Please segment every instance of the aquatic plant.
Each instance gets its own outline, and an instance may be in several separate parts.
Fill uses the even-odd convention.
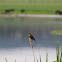
[[[34,53],[33,44],[31,38],[29,38],[29,41],[33,52],[34,62],[35,62],[35,58]]]
[[[57,56],[57,62],[59,62],[59,47],[58,42],[57,40],[56,50],[57,54],[56,52]]]
[[[54,33],[58,35],[62,35],[62,30],[54,30],[50,33],[54,34]]]
[[[39,46],[39,54],[40,62],[41,62],[41,58],[40,51],[40,43]]]
[[[55,33],[55,37],[56,49],[56,61],[59,62],[60,61],[59,58],[60,60],[59,56],[60,52],[59,54],[59,44],[57,40],[56,42],[56,30]]]
[[[5,61],[8,62],[6,58],[5,57]]]
[[[37,58],[36,56],[36,62],[39,62]]]
[[[46,62],[48,62],[48,52],[46,52]]]
[[[62,47],[61,49],[61,53],[60,58],[60,62],[62,62]]]

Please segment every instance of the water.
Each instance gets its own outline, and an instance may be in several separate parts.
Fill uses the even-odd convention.
[[[32,50],[30,45],[29,40],[28,34],[29,32],[33,34],[35,38],[37,43],[36,43],[33,41],[32,41],[34,46],[35,58],[36,56],[39,60],[39,43],[40,45],[40,54],[42,58],[42,62],[45,62],[46,60],[46,50],[48,53],[48,58],[49,62],[51,62],[55,60],[56,60],[56,52],[55,47],[56,49],[55,40],[55,35],[51,33],[52,31],[57,30],[62,30],[62,18],[33,18],[29,17],[31,18],[25,17],[19,17],[15,18],[0,18],[0,62],[5,62],[5,57],[7,58],[8,62],[14,62],[15,58],[17,62],[33,62],[33,55]],[[59,42],[59,47],[61,47],[62,45],[62,35],[57,35],[57,39]]]

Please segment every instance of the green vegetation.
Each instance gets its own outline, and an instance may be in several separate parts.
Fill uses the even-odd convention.
[[[62,30],[55,30],[57,31],[52,31],[52,33],[56,32],[57,35],[62,35]],[[55,36],[55,38],[56,38],[56,37]],[[56,43],[56,40],[55,41]]]
[[[48,53],[46,53],[46,62],[48,62]]]
[[[10,13],[11,14],[15,13],[16,14],[20,14],[22,12],[19,10],[23,9],[27,10],[23,13],[28,14],[55,14],[55,11],[58,10],[62,10],[62,0],[0,0],[0,13],[5,13],[5,9],[15,9],[15,11]]]
[[[57,61],[58,62],[59,62],[59,49],[58,40],[57,42],[56,49]]]
[[[62,62],[62,47],[60,52],[59,48],[59,44],[57,40],[56,42],[56,30],[55,33],[55,38],[56,50],[56,61],[52,61],[55,62]],[[48,53],[46,53],[46,62],[48,62]],[[38,58],[37,61],[38,62]],[[40,62],[42,62],[41,60]],[[39,51],[40,51],[40,50],[39,49]],[[61,54],[61,55],[60,56],[60,54]]]
[[[61,50],[60,62],[62,62],[62,47]]]

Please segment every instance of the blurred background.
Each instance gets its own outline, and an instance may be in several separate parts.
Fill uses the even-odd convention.
[[[62,17],[59,16],[62,16],[62,0],[0,0],[0,62],[6,62],[5,59],[6,57],[7,61],[8,62],[34,62],[33,56],[32,49],[30,45],[28,33],[30,32],[35,38],[36,40],[36,44],[33,40],[32,42],[34,47],[34,54],[36,58],[35,59],[35,60],[39,59],[39,43],[40,45],[40,52],[41,60],[42,62],[46,62],[46,52],[48,52],[48,62],[52,62],[56,60],[56,50],[55,37],[55,33],[53,32],[57,31],[56,40],[56,41],[58,40],[59,45],[59,49],[61,48],[62,44]],[[43,16],[43,15],[46,16],[48,15],[48,17],[31,17],[26,17],[27,13],[28,15],[30,14],[34,14],[36,15],[41,14],[40,16],[42,15]],[[21,15],[24,14],[24,16],[20,17],[22,16],[18,17],[17,15]],[[49,14],[50,16],[52,15],[53,17],[49,17]],[[46,13],[47,15],[45,15]]]
[[[15,10],[9,13],[13,14],[11,13],[16,14],[14,13],[19,14],[21,13],[24,14],[22,13],[27,14],[55,14],[55,11],[60,10],[58,11],[62,11],[62,0],[0,0],[0,13],[3,14],[1,13],[6,13],[5,10],[9,9],[13,9]],[[23,12],[21,12],[21,10],[26,10]]]

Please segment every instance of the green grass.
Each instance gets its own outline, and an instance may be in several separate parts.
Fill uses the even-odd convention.
[[[58,40],[57,42],[56,49],[57,61],[58,62],[59,62],[59,49]]]
[[[48,62],[48,53],[46,53],[46,62]]]
[[[10,9],[14,8],[16,10],[10,14],[16,13],[17,14],[22,13],[20,11],[21,9],[25,9],[27,11],[24,13],[31,14],[55,14],[55,11],[58,10],[62,10],[62,0],[0,0],[0,13],[4,13],[5,11],[5,9]]]
[[[56,49],[56,61],[52,61],[55,62],[62,62],[62,58],[61,60],[62,56],[62,47],[60,52],[59,47],[59,43],[60,42],[56,41],[56,35],[57,31],[55,31],[55,37]],[[61,52],[61,56],[60,54]]]
[[[62,47],[61,49],[61,53],[60,58],[60,62],[62,62]]]

